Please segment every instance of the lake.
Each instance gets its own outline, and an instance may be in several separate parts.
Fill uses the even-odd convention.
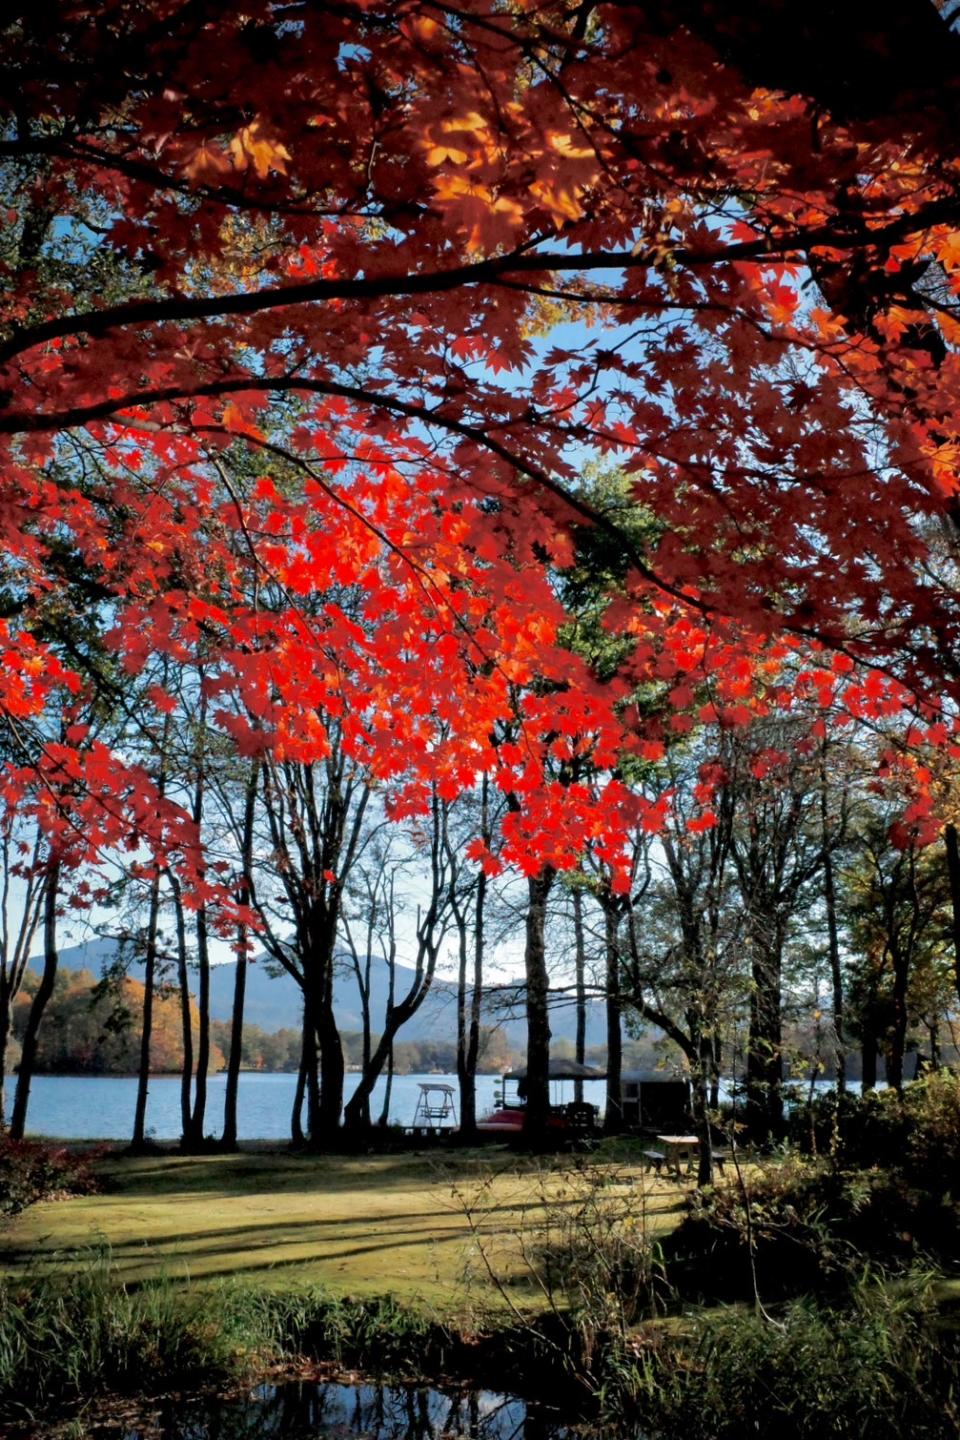
[[[133,1124],[137,1083],[135,1077],[93,1076],[36,1076],[32,1081],[27,1130],[30,1135],[74,1139],[128,1140]],[[238,1135],[241,1140],[286,1140],[290,1134],[290,1115],[295,1093],[296,1075],[245,1072],[240,1075],[238,1103]],[[180,1081],[178,1076],[151,1077],[147,1113],[147,1131],[156,1141],[174,1141],[180,1137]],[[404,1126],[412,1123],[422,1081],[451,1084],[458,1091],[455,1075],[407,1075],[394,1077],[389,1120]],[[218,1135],[222,1127],[226,1075],[214,1074],[208,1080],[207,1132]],[[477,1111],[480,1116],[493,1108],[495,1075],[477,1076]],[[603,1082],[584,1082],[585,1098],[602,1109],[604,1097]],[[379,1115],[384,1089],[382,1080],[374,1089],[371,1110],[374,1119]],[[555,1082],[551,1087],[556,1100],[573,1099],[572,1083],[563,1081],[562,1093]],[[359,1077],[347,1074],[345,1092],[348,1098]],[[13,1084],[7,1090],[8,1106],[12,1106]]]

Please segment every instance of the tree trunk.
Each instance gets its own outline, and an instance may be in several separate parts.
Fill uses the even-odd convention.
[[[191,1148],[201,1149],[204,1139],[205,1117],[210,1050],[210,969],[206,909],[202,905],[197,911],[195,924],[197,943],[198,981],[198,1035],[193,1103],[188,1134],[188,1143]]]
[[[32,1000],[23,1037],[12,1116],[9,1131],[11,1139],[22,1140],[24,1136],[32,1077],[35,1066],[38,1035],[43,1014],[53,992],[59,960],[56,941],[56,912],[60,865],[55,858],[51,862],[45,883],[43,933],[44,937],[44,963],[40,984]]]
[[[619,937],[620,921],[619,909],[610,896],[606,896],[603,905],[605,929],[605,1002],[607,1045],[607,1073],[603,1130],[605,1134],[619,1134],[623,1127],[622,1102],[622,1052]]]
[[[907,997],[909,974],[909,962],[899,949],[892,954],[893,968],[892,1019],[886,1056],[886,1076],[888,1085],[898,1091],[902,1091],[908,1020]]]
[[[331,943],[317,1032],[320,1051],[320,1100],[318,1116],[318,1134],[310,1136],[316,1143],[329,1144],[339,1133],[343,1106],[345,1066],[342,1045],[333,1005],[333,960]]]
[[[585,1064],[586,1009],[585,942],[582,897],[580,888],[573,888],[573,907],[575,950],[576,1021],[575,1048],[575,1058],[578,1064]],[[574,1081],[574,1100],[581,1103],[584,1098],[584,1086],[582,1078]]]
[[[296,1148],[303,1148],[305,1141],[305,1136],[302,1123],[302,1113],[306,1089],[308,1059],[306,1042],[307,1032],[304,1026],[300,1061],[298,1069],[297,1080],[293,1105],[291,1113],[291,1144]]]
[[[878,1050],[875,1036],[865,1031],[862,1036],[861,1043],[861,1089],[862,1093],[875,1089],[877,1082],[877,1066]]]
[[[928,1025],[928,1034],[930,1046],[930,1070],[939,1071],[942,1065],[942,1061],[940,1037],[940,1024],[935,1018]]]
[[[210,1015],[209,1008],[210,986],[209,951],[206,907],[202,904],[197,908],[195,925],[196,929],[198,974],[198,1038],[195,1083],[189,1135],[190,1146],[199,1149],[203,1147],[210,1048]],[[205,773],[204,732],[207,702],[203,684],[203,670],[199,671],[201,687],[198,715],[197,768],[192,817],[199,834],[203,822],[205,795]]]
[[[403,1007],[398,1007],[388,1014],[384,1031],[365,1069],[361,1074],[356,1088],[344,1107],[344,1129],[353,1134],[363,1133],[369,1126],[369,1102],[372,1091],[392,1051],[395,1037],[407,1017],[398,1018]]]
[[[5,974],[0,969],[0,1136],[6,1131],[5,1085],[7,1052],[11,1027],[11,1004],[8,984]]]
[[[416,979],[411,984],[411,988],[399,1004],[388,1009],[383,1033],[361,1076],[356,1089],[344,1108],[344,1128],[354,1133],[361,1132],[369,1122],[369,1097],[393,1048],[395,1036],[420,1008],[432,985],[436,956],[432,952],[425,968],[418,962]]]
[[[183,1056],[182,1063],[180,1093],[181,1128],[181,1146],[187,1145],[190,1136],[193,1063],[193,1044],[185,918],[180,883],[171,871],[169,878],[174,899],[175,918],[177,937],[177,956]]]
[[[149,1087],[150,1065],[156,971],[156,957],[160,902],[160,877],[158,872],[151,884],[145,959],[144,994],[137,1091],[131,1148],[141,1150],[145,1147],[146,1139],[145,1121]]]
[[[703,1188],[713,1184],[713,1150],[708,1093],[708,1086],[713,1057],[713,1048],[711,1042],[701,1038],[691,1059],[691,1084],[693,1128],[699,1140],[698,1187]]]
[[[394,1069],[394,1047],[391,1041],[387,1058],[386,1069],[386,1079],[383,1103],[378,1123],[381,1128],[386,1127],[389,1122],[390,1105],[392,1096]],[[387,1014],[393,1009],[395,998],[395,941],[391,931],[391,944],[389,964],[388,997]]]
[[[245,919],[238,924],[236,969],[231,1022],[231,1031],[225,1090],[223,1130],[220,1147],[231,1152],[236,1149],[238,1133],[237,1110],[239,1078],[242,1059],[244,1010],[248,960],[247,956],[248,928]],[[246,788],[241,848],[242,877],[237,896],[238,905],[249,907],[251,898],[251,877],[253,861],[253,833],[256,798],[259,774],[258,767],[253,764]]]
[[[774,923],[771,931],[770,923],[764,916],[756,916],[754,925],[752,979],[746,1075],[746,1118],[748,1134],[754,1142],[763,1145],[779,1137],[783,1125],[781,992],[782,986],[782,938],[779,927]]]
[[[459,926],[459,961],[457,1003],[457,1070],[460,1108],[459,1131],[462,1139],[474,1139],[476,1135],[476,1073],[478,1060],[483,970],[485,901],[487,877],[482,871],[478,874],[474,913],[473,956],[472,977],[468,985],[469,950],[465,914]]]
[[[525,950],[526,1008],[528,1032],[526,1078],[526,1108],[523,1133],[528,1144],[535,1147],[546,1143],[550,1108],[549,1081],[550,1044],[551,1035],[548,1004],[549,984],[545,950],[545,931],[547,902],[556,872],[549,866],[536,875],[528,878],[528,905],[526,919]]]
[[[829,841],[825,747],[821,751],[821,830],[823,847],[824,897],[827,922],[832,994],[832,1015],[834,1060],[837,1092],[842,1095],[846,1088],[846,1058],[844,1028],[844,996],[839,941],[833,856]]]
[[[317,1007],[312,988],[311,976],[304,994],[303,1035],[301,1062],[304,1077],[307,1111],[307,1137],[311,1144],[318,1143],[320,1128],[320,1086],[318,1066],[319,1062],[317,1035]]]
[[[949,884],[951,900],[951,928],[954,962],[954,984],[960,1000],[960,840],[956,826],[951,823],[944,827],[944,840],[947,856]]]
[[[239,1079],[242,1057],[245,994],[248,962],[245,950],[238,947],[232,1008],[230,1041],[225,1088],[223,1129],[219,1148],[229,1152],[236,1151],[238,1134],[237,1110]],[[238,926],[238,946],[246,946],[246,926]]]

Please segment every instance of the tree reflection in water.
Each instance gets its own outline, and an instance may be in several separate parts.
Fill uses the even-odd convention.
[[[142,1428],[123,1429],[123,1440],[563,1440],[568,1432],[555,1418],[518,1399],[484,1390],[451,1395],[431,1389],[393,1386],[298,1383],[259,1387],[243,1399],[202,1399],[176,1404],[167,1401],[156,1409]]]

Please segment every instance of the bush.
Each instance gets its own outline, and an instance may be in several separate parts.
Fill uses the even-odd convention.
[[[911,1185],[901,1173],[877,1170],[847,1171],[794,1156],[771,1165],[746,1185],[749,1208],[739,1186],[726,1185],[706,1198],[694,1194],[686,1217],[663,1245],[669,1280],[684,1296],[728,1300],[749,1298],[753,1294],[750,1248],[761,1293],[765,1299],[782,1299],[802,1293],[829,1293],[845,1287],[861,1273],[865,1261],[899,1271],[921,1259],[935,1259],[954,1266],[960,1256],[960,1208],[947,1196]]]
[[[640,1419],[649,1440],[740,1440],[745,1435],[776,1436],[778,1440],[846,1440],[869,1435],[872,1440],[898,1440],[902,1434],[941,1440],[956,1434],[960,1415],[957,1392],[960,1343],[940,1322],[931,1277],[916,1271],[893,1287],[876,1279],[860,1279],[847,1305],[825,1308],[808,1299],[794,1302],[773,1322],[752,1313],[733,1311],[701,1320],[681,1334],[663,1334],[638,1348],[630,1393],[610,1394],[619,1414],[628,1412]]]
[[[905,1086],[901,1094],[893,1090],[869,1091],[861,1096],[831,1092],[792,1112],[790,1138],[803,1152],[831,1157],[841,1169],[879,1167],[902,1175],[908,1182],[946,1194],[956,1187],[960,1171],[960,1076],[940,1070]]]
[[[31,1204],[62,1195],[89,1194],[97,1189],[92,1165],[99,1152],[78,1153],[32,1141],[22,1140],[18,1141],[0,1136],[0,1218],[12,1218]]]

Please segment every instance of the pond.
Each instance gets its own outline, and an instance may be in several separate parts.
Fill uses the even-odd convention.
[[[302,1382],[258,1386],[250,1395],[235,1399],[214,1398],[163,1402],[140,1425],[99,1432],[113,1440],[563,1440],[572,1434],[559,1417],[513,1397],[484,1390],[456,1393],[418,1387]]]

